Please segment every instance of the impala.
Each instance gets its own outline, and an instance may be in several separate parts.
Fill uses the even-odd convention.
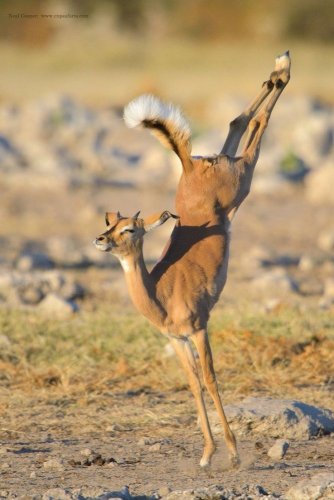
[[[239,461],[235,437],[228,424],[219,394],[207,330],[210,312],[217,301],[226,282],[229,252],[231,221],[241,203],[249,193],[254,169],[259,155],[261,140],[276,102],[290,78],[290,58],[288,52],[277,58],[274,71],[263,85],[260,93],[243,113],[230,123],[229,133],[220,153],[209,157],[191,157],[190,128],[180,110],[150,95],[144,95],[129,103],[125,109],[124,116],[126,124],[131,127],[141,126],[149,129],[180,158],[183,170],[176,193],[176,216],[166,210],[146,218],[140,218],[138,213],[131,217],[124,217],[118,212],[107,212],[106,217],[107,230],[94,240],[96,247],[103,251],[109,251],[120,260],[133,303],[142,314],[169,339],[188,375],[190,386],[195,398],[202,431],[204,436],[204,450],[200,463],[201,467],[209,466],[215,447],[202,393],[202,389],[196,362],[191,343],[197,348],[205,386],[212,398],[221,421],[225,440],[232,465],[237,465]],[[143,239],[146,233],[159,226],[172,217],[176,222],[170,240],[162,256],[150,273],[147,269],[143,257]],[[241,139],[245,132],[247,136],[240,156],[235,156]]]

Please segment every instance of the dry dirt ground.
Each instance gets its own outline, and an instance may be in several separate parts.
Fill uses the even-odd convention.
[[[164,393],[144,391],[107,394],[92,400],[84,410],[77,407],[73,400],[65,398],[43,401],[31,401],[30,409],[16,401],[11,408],[12,417],[20,432],[2,429],[1,462],[1,495],[5,497],[29,498],[35,494],[41,494],[51,488],[59,487],[72,489],[97,487],[105,492],[119,490],[127,485],[133,495],[147,495],[172,490],[183,490],[214,485],[222,485],[241,494],[246,487],[260,485],[268,492],[281,496],[298,480],[310,477],[319,472],[334,472],[333,437],[327,436],[307,441],[291,442],[289,450],[284,459],[276,463],[266,455],[273,441],[268,439],[240,441],[241,466],[237,469],[230,469],[228,462],[225,447],[219,438],[218,451],[209,470],[202,470],[198,464],[202,447],[202,437],[196,426],[192,400],[187,391]],[[97,454],[91,465],[83,453],[88,448]],[[48,468],[43,464],[53,459],[57,462]],[[110,416],[112,421],[118,420],[120,424],[106,425]]]
[[[93,487],[103,492],[118,490],[127,485],[133,495],[145,495],[212,485],[222,485],[241,494],[247,486],[260,485],[268,492],[281,496],[299,480],[324,471],[334,472],[334,436],[323,436],[312,440],[291,442],[287,455],[278,463],[273,462],[266,453],[274,441],[268,438],[238,439],[242,465],[237,469],[229,468],[225,447],[221,438],[217,439],[218,451],[209,470],[201,470],[198,464],[202,449],[202,435],[197,427],[193,400],[185,385],[169,390],[158,391],[159,379],[150,387],[140,383],[122,383],[88,391],[83,401],[51,385],[44,390],[27,389],[26,394],[14,388],[3,391],[0,430],[0,497],[39,498],[50,488],[58,487],[74,489],[84,488],[83,493]],[[249,287],[240,275],[238,259],[247,252],[247,246],[252,238],[252,246],[266,243],[269,248],[283,254],[317,253],[314,243],[317,233],[329,226],[330,212],[325,206],[316,210],[303,202],[303,197],[296,192],[291,198],[289,189],[285,197],[252,198],[240,213],[233,230],[233,243],[229,282],[224,297],[228,305],[249,298]],[[309,305],[314,305],[320,297],[305,293],[305,296],[289,295],[285,300],[303,304],[306,319]],[[310,274],[308,283],[312,290],[314,282],[321,281],[326,271],[319,268],[316,274]],[[242,398],[239,393],[227,391],[224,400],[228,404]],[[323,393],[322,402],[333,408],[332,389]],[[91,284],[93,293],[81,306],[89,308],[99,284]],[[292,395],[304,400],[303,384]],[[108,271],[100,270],[101,283],[106,282]],[[307,397],[308,401],[317,401],[317,395],[312,399],[312,388]],[[256,395],[256,391],[248,387],[246,394]],[[88,449],[96,454],[89,457],[83,453]],[[272,395],[273,386],[267,389],[266,395]],[[91,226],[82,237],[90,236]],[[300,272],[296,267],[295,274],[297,278]],[[266,212],[270,201],[271,212]],[[281,381],[275,380],[277,388]],[[268,226],[271,232],[268,239]]]

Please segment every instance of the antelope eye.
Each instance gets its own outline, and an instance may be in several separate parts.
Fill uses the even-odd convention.
[[[135,231],[134,229],[128,228],[124,228],[121,232],[121,234],[126,233],[124,232],[134,233]]]

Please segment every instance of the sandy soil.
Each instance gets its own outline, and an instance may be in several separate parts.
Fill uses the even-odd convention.
[[[197,428],[192,399],[187,390],[174,393],[137,392],[124,393],[106,394],[94,400],[84,408],[78,408],[74,401],[64,398],[45,401],[31,400],[29,406],[22,406],[18,400],[12,406],[3,420],[2,426],[1,465],[0,495],[4,497],[16,496],[29,498],[35,494],[41,494],[50,488],[60,487],[72,489],[79,488],[98,487],[106,492],[120,489],[127,485],[133,495],[148,495],[158,492],[162,489],[181,490],[213,485],[222,485],[241,493],[246,485],[260,485],[268,492],[282,496],[296,481],[324,471],[334,472],[333,437],[327,436],[307,441],[291,442],[287,455],[278,464],[268,457],[267,452],[273,441],[268,439],[239,441],[241,464],[238,470],[230,469],[222,439],[218,438],[218,448],[210,470],[202,470],[198,464],[202,447],[202,436]],[[82,453],[87,448],[99,455],[89,466],[86,457]],[[10,432],[10,416],[14,419],[19,432]],[[53,458],[57,464],[49,469],[45,464]],[[106,425],[107,420],[120,422],[118,424]]]

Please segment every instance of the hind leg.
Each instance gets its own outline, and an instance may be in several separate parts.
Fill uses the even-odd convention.
[[[288,62],[290,68],[290,60],[289,53],[288,51],[282,55],[276,58],[274,71],[270,75],[269,80],[265,81],[261,91],[244,112],[230,123],[229,133],[222,149],[221,153],[231,156],[235,156],[241,139],[243,135],[246,131],[250,122],[264,101],[270,94],[281,77],[287,63]]]

